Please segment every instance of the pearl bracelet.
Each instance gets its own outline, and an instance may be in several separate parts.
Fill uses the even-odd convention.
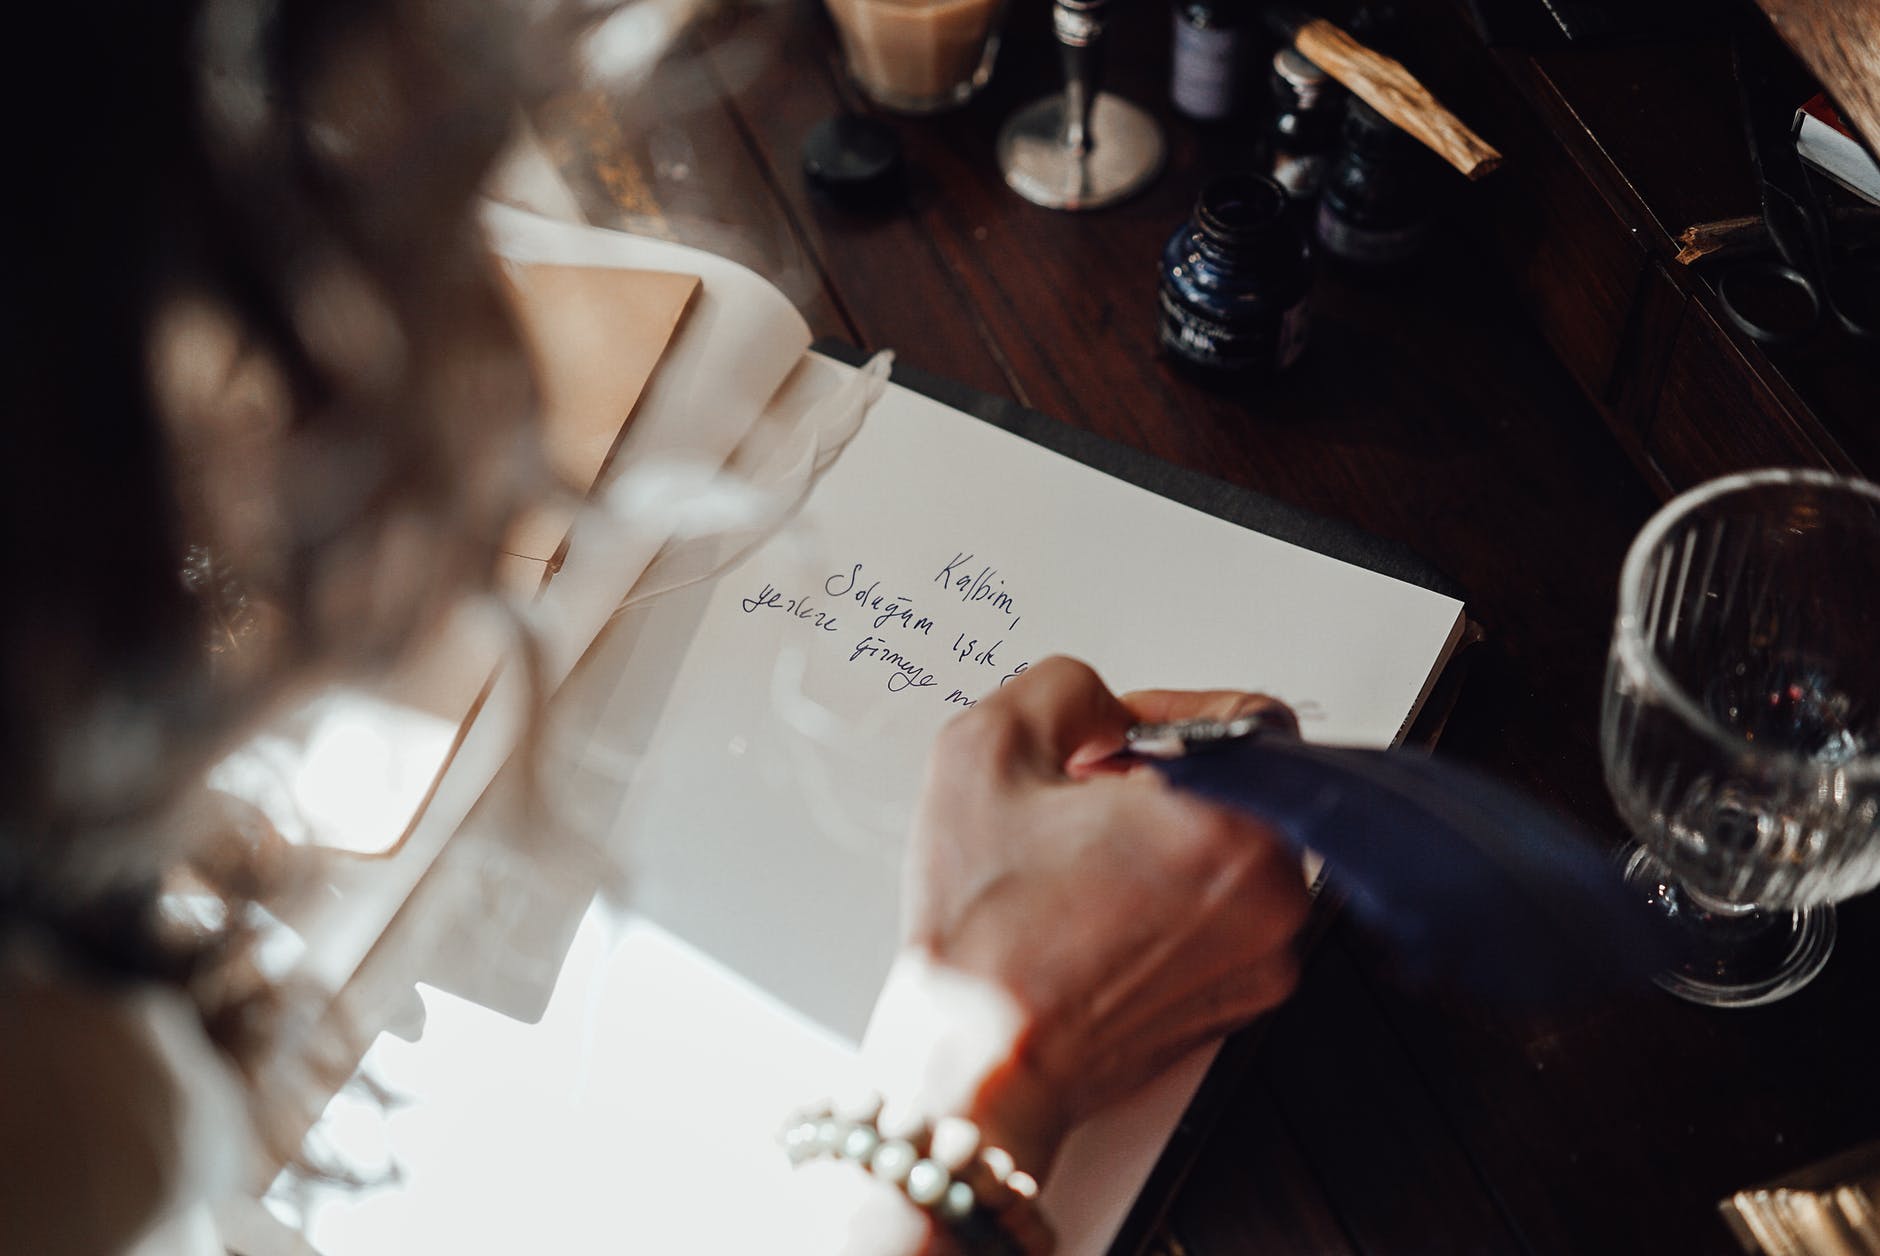
[[[931,1216],[962,1250],[975,1256],[1050,1256],[1057,1239],[1036,1203],[1039,1186],[1001,1147],[983,1145],[978,1126],[958,1116],[885,1131],[880,1121],[882,1102],[876,1097],[861,1116],[839,1115],[830,1104],[799,1112],[787,1121],[779,1137],[793,1166],[824,1157],[852,1163],[892,1187]]]

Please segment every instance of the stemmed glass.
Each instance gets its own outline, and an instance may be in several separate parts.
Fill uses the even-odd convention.
[[[1623,565],[1602,715],[1602,748],[1609,790],[1639,842],[1625,866],[1626,879],[1668,918],[1678,953],[1657,983],[1685,999],[1720,1007],[1753,1006],[1785,997],[1811,980],[1826,961],[1836,932],[1832,904],[1880,882],[1880,487],[1818,471],[1764,470],[1725,477],[1693,489],[1661,508],[1636,538]]]
[[[1055,0],[1052,17],[1065,79],[1064,92],[1036,101],[1009,119],[998,139],[998,162],[1009,186],[1028,200],[1048,208],[1072,210],[1094,209],[1124,199],[1144,187],[1161,169],[1166,149],[1159,126],[1145,110],[1113,94],[1100,91],[1102,45],[1112,0]]]

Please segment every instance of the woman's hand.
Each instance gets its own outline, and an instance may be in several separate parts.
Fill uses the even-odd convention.
[[[1150,768],[1121,771],[1110,761],[1132,723],[1204,716],[1226,718],[1263,708],[1285,710],[1272,699],[1234,692],[1111,694],[1089,667],[1055,657],[1033,667],[946,727],[933,753],[911,852],[907,943],[939,972],[1002,992],[1006,1015],[987,1018],[1008,1040],[982,1053],[976,1092],[959,1098],[987,1135],[1041,1175],[1071,1126],[1145,1084],[1176,1060],[1284,1000],[1297,979],[1291,939],[1305,919],[1309,899],[1298,860],[1262,825],[1170,790]]]

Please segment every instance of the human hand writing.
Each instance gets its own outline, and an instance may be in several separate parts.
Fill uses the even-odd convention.
[[[907,945],[941,970],[993,986],[1010,1000],[999,1051],[985,1050],[976,1089],[962,1104],[987,1135],[1041,1175],[1072,1126],[1143,1085],[1183,1056],[1281,1002],[1297,980],[1291,941],[1305,918],[1309,899],[1298,862],[1267,828],[1172,790],[1152,770],[1123,771],[1112,757],[1132,723],[1286,710],[1273,699],[1237,692],[1147,692],[1117,697],[1082,663],[1058,657],[1043,661],[951,723],[936,741],[909,862]]]

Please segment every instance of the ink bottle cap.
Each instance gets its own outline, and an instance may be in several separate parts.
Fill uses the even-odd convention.
[[[1388,154],[1415,143],[1393,123],[1361,98],[1354,96],[1349,100],[1341,130],[1341,138],[1346,146],[1368,153]]]
[[[1290,108],[1301,112],[1310,111],[1319,106],[1321,98],[1330,80],[1324,70],[1293,48],[1287,47],[1275,51],[1272,64],[1276,88],[1283,84],[1291,94]]]
[[[852,208],[885,208],[899,201],[904,189],[902,147],[893,127],[877,118],[855,113],[844,113],[821,122],[809,133],[802,150],[803,171],[811,184],[833,200]]]

